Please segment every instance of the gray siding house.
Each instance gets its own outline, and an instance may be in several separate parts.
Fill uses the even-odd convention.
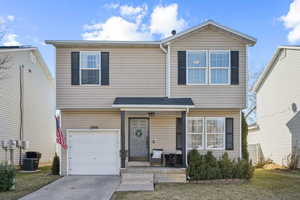
[[[248,143],[251,145],[258,145],[262,154],[265,159],[271,159],[276,163],[282,165],[286,165],[288,155],[295,151],[300,152],[300,118],[299,114],[300,100],[300,89],[299,85],[300,67],[300,46],[279,46],[276,51],[270,62],[265,69],[252,89],[256,93],[257,109],[256,107],[257,118],[256,125],[251,127],[248,137]]]
[[[37,151],[43,154],[40,163],[51,163],[56,150],[55,137],[56,128],[55,127],[55,81],[52,77],[38,49],[30,46],[2,46],[0,49],[0,60],[8,60],[1,66],[0,73],[0,141],[7,140],[24,140],[29,141],[29,147],[26,151]],[[0,147],[0,162],[4,161],[9,155]],[[15,164],[19,164],[20,154],[20,150],[15,150]],[[21,152],[21,156],[25,152],[24,150]]]
[[[49,40],[45,42],[54,45],[56,49],[56,75],[57,109],[61,110],[62,128],[67,140],[68,149],[61,152],[61,173],[65,175],[82,174],[119,174],[122,170],[135,166],[149,166],[152,156],[153,150],[159,149],[166,155],[175,154],[181,157],[181,168],[185,169],[187,162],[187,154],[189,150],[196,149],[203,153],[211,150],[217,157],[227,151],[232,159],[241,157],[241,111],[246,106],[247,52],[248,46],[252,46],[257,42],[254,38],[209,20],[200,25],[159,41],[93,41]]]
[[[265,69],[252,89],[256,93],[257,109],[256,107],[257,118],[256,125],[249,128],[248,140],[249,146],[258,145],[263,156],[266,159],[271,159],[276,163],[282,165],[286,165],[288,155],[292,153],[292,150],[300,152],[300,118],[299,114],[300,102],[300,89],[299,85],[300,69],[300,46],[279,46],[276,51],[270,62]]]

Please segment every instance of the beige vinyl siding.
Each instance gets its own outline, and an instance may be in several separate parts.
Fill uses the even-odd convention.
[[[159,47],[139,48],[67,48],[57,47],[56,52],[56,59],[57,65],[56,69],[57,97],[57,109],[68,108],[110,108],[115,97],[133,97],[142,96],[146,97],[157,96],[165,96],[165,55]],[[90,51],[88,50],[110,52],[110,63],[109,67],[110,73],[110,85],[108,86],[91,85],[87,86],[81,85],[77,86],[71,85],[71,52],[74,51]]]
[[[5,73],[6,75],[0,81],[0,140],[8,140],[10,139],[19,140],[20,118],[20,106],[19,71],[19,66],[23,64],[24,66],[24,82],[23,129],[23,133],[24,139],[29,141],[29,148],[25,151],[37,151],[42,153],[41,163],[47,163],[51,162],[55,152],[55,84],[54,80],[50,80],[42,68],[39,62],[33,63],[31,59],[31,55],[30,51],[17,51],[9,53],[9,61],[8,65],[9,69]],[[19,151],[15,151],[15,163],[19,165]],[[1,149],[0,154],[0,162],[4,160],[4,153]],[[0,52],[0,57],[6,54]]]
[[[165,153],[176,153],[176,118],[181,116],[181,112],[157,112],[152,116],[150,118],[147,112],[125,112],[125,149],[128,150],[128,138],[129,130],[128,126],[129,118],[148,118],[150,126],[149,129],[149,141],[150,151],[154,148],[163,149]],[[61,114],[63,132],[66,133],[66,129],[88,129],[92,127],[102,129],[120,129],[120,111],[63,111]],[[212,116],[217,117],[234,117],[234,150],[230,151],[227,151],[232,158],[238,158],[240,155],[240,119],[239,110],[216,111],[208,110],[206,111],[192,111],[188,113],[188,117],[193,116],[201,117],[203,116],[208,117]],[[61,161],[62,169],[62,174],[65,176],[67,164],[66,151],[62,149]],[[219,151],[212,151],[218,157],[222,155],[225,151]],[[205,153],[207,151],[201,151],[201,153]],[[128,163],[128,159],[127,157],[126,166]]]
[[[169,115],[155,116],[151,118],[150,125],[150,149],[163,149],[165,154],[166,153],[176,153],[176,116],[174,113],[173,115]],[[180,115],[181,114],[176,115],[179,117]]]
[[[273,68],[256,95],[257,101],[257,124],[259,125],[258,138],[262,149],[263,155],[266,159],[270,158],[275,162],[279,164],[286,164],[287,155],[290,154],[294,144],[300,143],[298,142],[300,129],[298,129],[300,122],[299,112],[300,106],[300,89],[299,85],[300,69],[300,50],[294,50],[289,49],[285,50],[281,50],[280,54],[274,64]],[[296,104],[298,108],[296,112],[292,112],[292,103]]]
[[[20,53],[14,55],[11,53],[0,53],[0,58],[4,57],[9,56],[10,60],[6,65],[9,69],[5,71],[0,72],[0,140],[16,139],[14,140],[19,139],[19,125],[20,117],[19,98],[20,100],[19,91],[19,70],[17,66],[21,64],[20,61],[25,59],[27,54],[26,52]],[[0,153],[0,162],[5,160],[5,152],[1,148]],[[19,154],[18,151],[15,155],[15,163],[19,163]],[[9,158],[9,153],[7,155]]]
[[[196,31],[174,41],[170,43],[171,55],[171,72],[170,76],[171,82],[171,97],[192,97],[196,107],[203,108],[244,108],[246,105],[246,52],[246,43],[235,36],[215,27],[209,26],[207,27]],[[239,51],[239,85],[178,85],[177,82],[178,73],[177,56],[177,51],[185,51],[187,50],[228,50]]]
[[[236,159],[240,157],[241,150],[240,141],[241,143],[240,136],[241,135],[240,128],[241,124],[240,115],[240,111],[238,110],[226,110],[222,111],[218,110],[192,110],[188,115],[188,117],[224,117],[233,118],[234,130],[233,128],[234,144],[234,149],[232,150],[211,150],[216,157],[221,157],[225,151],[226,152],[227,152],[232,159]],[[200,154],[201,152],[203,154],[207,152],[207,150],[200,150]]]

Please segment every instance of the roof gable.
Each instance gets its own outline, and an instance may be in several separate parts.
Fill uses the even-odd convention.
[[[46,40],[45,43],[47,44],[51,44],[55,46],[66,46],[64,45],[71,46],[95,46],[99,45],[103,46],[107,45],[120,46],[126,46],[139,47],[144,46],[159,47],[159,45],[167,44],[169,42],[177,39],[181,37],[189,34],[193,32],[204,28],[205,27],[210,25],[216,27],[236,36],[244,40],[251,46],[255,45],[256,41],[256,39],[255,38],[248,35],[232,29],[228,27],[222,25],[212,20],[209,20],[197,26],[188,29],[173,36],[168,37],[164,39],[157,41],[120,41],[90,40]]]
[[[276,65],[276,61],[277,61],[279,56],[280,56],[283,49],[298,50],[300,50],[300,46],[279,46],[276,50],[271,60],[267,65],[257,80],[252,89],[252,91],[257,93],[262,86],[269,75],[272,71],[275,65]]]
[[[203,29],[208,26],[213,26],[220,29],[224,31],[232,34],[244,40],[251,46],[255,45],[256,41],[256,39],[255,38],[230,28],[217,23],[216,22],[212,20],[209,20],[199,25],[186,30],[177,34],[173,36],[171,36],[162,40],[161,42],[164,44],[180,38],[187,35],[199,30]]]

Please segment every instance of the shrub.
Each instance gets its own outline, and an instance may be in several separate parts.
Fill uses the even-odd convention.
[[[59,156],[55,153],[54,160],[53,158],[52,166],[51,170],[53,175],[59,175],[60,171],[60,160]]]
[[[14,166],[10,165],[6,164],[0,164],[0,191],[2,192],[10,190],[15,184],[16,170]]]
[[[220,171],[221,169],[222,178],[227,179],[229,179],[233,177],[233,164],[232,160],[230,160],[227,152],[225,152],[222,157],[223,158],[219,161]]]
[[[253,176],[254,168],[252,165],[252,163],[247,160],[243,159],[243,160],[238,159],[237,161],[230,159],[227,153],[224,153],[221,159],[217,160],[213,155],[212,152],[209,152],[205,155],[200,155],[197,150],[192,150],[188,155],[188,161],[189,165],[187,171],[190,180],[199,180],[222,179],[229,179],[234,178],[249,179]]]
[[[246,160],[249,160],[248,144],[247,140],[248,132],[248,125],[246,120],[244,116],[244,113],[242,113],[242,158]]]

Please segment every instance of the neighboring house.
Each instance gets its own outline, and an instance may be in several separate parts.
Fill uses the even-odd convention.
[[[300,118],[299,114],[300,104],[300,84],[299,80],[300,74],[300,46],[282,46],[277,48],[276,52],[252,89],[256,94],[256,114],[256,125],[249,127],[248,141],[249,145],[259,144],[264,159],[271,159],[276,163],[282,165],[287,165],[287,157],[293,150],[297,150],[300,154]]]
[[[28,46],[12,46],[8,47],[0,46],[0,60],[7,58],[7,61],[0,70],[0,140],[25,140],[29,141],[29,148],[25,151],[37,151],[42,153],[41,163],[49,163],[53,157],[56,149],[55,138],[55,95],[55,82],[50,73],[47,66],[37,48]],[[5,160],[5,151],[0,147],[0,162]],[[15,164],[19,164],[19,150],[15,150]]]
[[[57,107],[61,112],[62,129],[66,136],[68,147],[66,151],[62,149],[61,160],[61,174],[120,174],[120,169],[140,164],[142,160],[146,166],[153,149],[162,149],[165,154],[179,154],[182,158],[182,167],[186,168],[187,154],[188,150],[197,149],[202,153],[211,151],[218,157],[227,151],[231,158],[241,158],[241,111],[246,105],[247,53],[247,47],[252,46],[257,42],[254,38],[211,21],[207,21],[200,25],[159,41],[94,41],[50,40],[45,42],[56,46],[56,77]]]

